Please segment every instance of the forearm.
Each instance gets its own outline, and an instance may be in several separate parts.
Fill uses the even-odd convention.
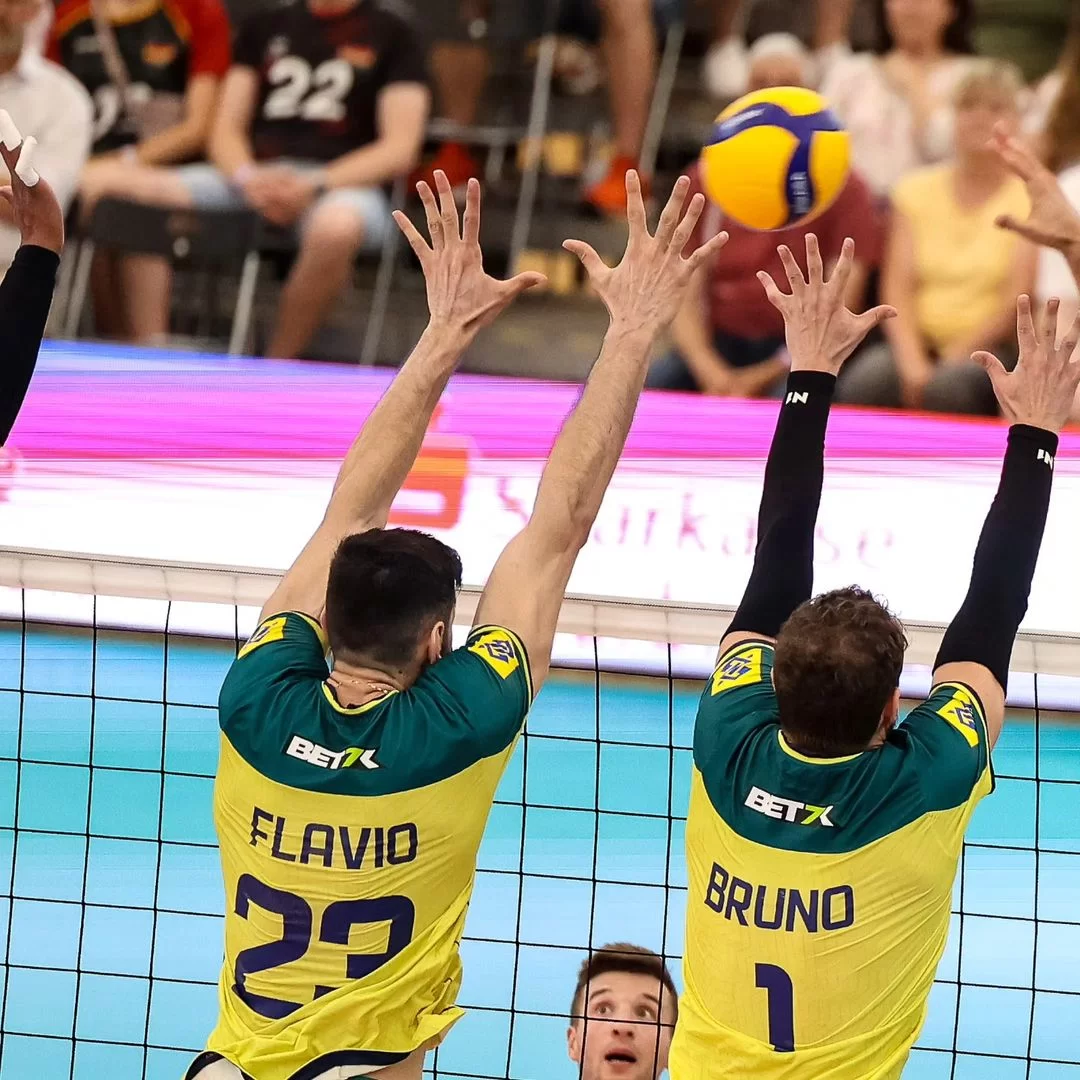
[[[6,442],[17,417],[34,371],[53,295],[59,258],[55,252],[37,246],[24,246],[19,249],[12,264],[0,285],[0,444]]]
[[[986,519],[975,554],[971,580],[965,600],[942,641],[935,667],[954,662],[972,662],[988,668],[1002,688],[1006,687],[1012,646],[1026,610],[1047,516],[1058,437],[1049,431],[1017,424],[1011,428],[998,491]]]
[[[358,150],[346,154],[332,162],[326,167],[324,175],[327,186],[331,188],[344,187],[370,187],[387,183],[408,172],[418,160],[420,145],[417,140],[392,138],[378,140]]]
[[[166,129],[138,144],[135,149],[137,159],[141,164],[157,166],[179,164],[197,157],[204,151],[206,140],[206,133],[204,125],[185,120]]]
[[[563,550],[584,546],[625,444],[644,384],[653,341],[653,334],[610,327],[577,406],[565,422],[553,448],[539,486],[529,528],[544,532],[551,547]]]
[[[254,164],[253,148],[247,134],[231,128],[219,129],[212,133],[208,149],[208,155],[213,164],[227,177],[232,179],[238,170]]]
[[[729,632],[747,631],[774,638],[793,611],[812,595],[814,538],[822,488],[824,468],[824,441],[836,380],[834,375],[818,371],[800,371],[791,373],[765,471],[754,564],[744,597],[729,627]]]
[[[430,325],[367,420],[341,466],[327,516],[339,519],[348,527],[359,520],[369,527],[384,527],[391,506],[415,461],[431,418],[462,351],[455,338]]]

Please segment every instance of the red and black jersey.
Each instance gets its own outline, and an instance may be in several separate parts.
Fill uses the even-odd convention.
[[[228,17],[220,0],[148,0],[145,6],[112,23],[118,46],[129,75],[131,96],[136,101],[154,93],[184,95],[190,78],[203,73],[223,78],[231,60],[231,33]],[[135,141],[136,129],[120,98],[119,90],[110,79],[96,31],[90,0],[59,0],[48,46],[48,55],[78,78],[89,91],[95,103],[94,153],[104,152]]]
[[[283,157],[327,162],[374,141],[377,136],[377,109],[379,94],[394,83],[427,83],[425,51],[406,13],[384,0],[361,0],[345,13],[329,16],[314,14],[304,0],[291,0],[282,7],[253,16],[242,26],[235,47],[235,63],[255,69],[261,78],[251,134],[255,158],[261,161]]]

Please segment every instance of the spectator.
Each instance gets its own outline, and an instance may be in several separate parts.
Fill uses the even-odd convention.
[[[656,26],[671,22],[681,11],[683,0],[565,0],[560,9],[561,32],[599,39],[606,66],[610,108],[616,154],[603,178],[584,191],[585,203],[602,214],[623,215],[626,208],[625,175],[629,169],[638,168],[656,80],[658,50]],[[484,21],[476,17],[484,8],[482,0],[464,0],[459,23],[465,27],[464,40],[438,43],[433,52],[432,63],[441,115],[466,128],[476,123],[490,65],[488,46],[472,37]],[[429,178],[435,169],[442,169],[455,187],[480,172],[477,162],[463,143],[445,143],[423,176]],[[439,0],[448,6],[451,0]]]
[[[0,0],[0,108],[6,109],[18,127],[38,139],[37,167],[48,179],[65,212],[74,196],[80,171],[89,153],[92,107],[85,90],[63,69],[37,55],[26,44],[26,31],[39,19],[43,6],[41,0]],[[0,277],[8,269],[20,244],[20,236],[9,204],[0,201]],[[0,183],[9,183],[6,171],[0,165]]]
[[[922,407],[928,410],[980,414],[996,414],[995,398],[984,370],[970,360],[971,353],[979,349],[1011,350],[1015,361],[1015,305],[1017,295],[1032,290],[1035,268],[1035,248],[994,224],[1003,214],[1024,219],[1029,201],[1022,182],[1010,173],[988,144],[996,122],[1015,132],[1019,122],[1018,98],[1023,87],[1019,70],[1005,61],[979,60],[957,90],[956,154],[952,161],[913,172],[898,184],[893,195],[894,212],[882,276],[882,300],[896,307],[900,316],[886,324],[887,345],[865,351],[838,385],[838,399],[866,405]]]
[[[876,41],[880,33],[874,21],[877,14],[875,0],[817,0],[812,4],[793,4],[788,0],[712,0],[715,22],[713,43],[705,57],[702,72],[706,92],[716,99],[726,102],[747,92],[749,88],[749,60],[746,43],[775,32],[792,33],[815,48],[815,68],[808,85],[818,85],[820,72],[829,61],[838,45],[842,54],[850,53],[849,41]]]
[[[670,1045],[678,1011],[678,993],[663,958],[649,950],[629,943],[608,944],[590,955],[581,966],[573,997],[567,1040],[569,1057],[578,1067],[580,1080],[602,1080],[615,1074],[627,1080],[656,1080],[667,1068]],[[617,1072],[606,1066],[621,1062]]]
[[[878,54],[853,54],[841,47],[830,50],[833,58],[820,87],[851,133],[854,163],[877,196],[885,197],[901,176],[920,166],[944,159],[952,149],[953,120],[952,97],[967,68],[963,54],[970,53],[971,0],[879,0],[884,10],[884,31]]]
[[[283,292],[268,355],[277,358],[300,356],[332,303],[348,282],[357,253],[379,249],[393,220],[385,186],[414,167],[419,158],[429,107],[424,55],[414,31],[395,6],[380,0],[294,0],[254,15],[240,28],[235,47],[235,66],[229,71],[209,145],[211,163],[157,174],[143,197],[160,205],[216,210],[252,208],[270,224],[297,232],[301,245]],[[163,335],[167,327],[167,287],[154,309],[159,319],[153,333]]]
[[[725,219],[717,206],[707,206],[692,243],[699,245],[726,228],[730,241],[713,265],[703,268],[672,328],[674,351],[655,365],[647,381],[650,387],[736,397],[758,397],[781,387],[787,370],[783,317],[769,302],[755,274],[764,267],[775,274],[783,272],[776,245],[787,244],[799,259],[804,258],[806,233],[812,231],[818,236],[824,260],[835,264],[847,235],[855,239],[857,263],[848,285],[848,306],[857,310],[862,303],[870,270],[878,263],[881,244],[880,218],[868,187],[855,173],[836,202],[810,224],[768,233],[751,230]],[[760,90],[772,85],[804,85],[809,69],[810,57],[796,38],[779,33],[759,39],[750,51],[750,87]]]
[[[80,189],[82,215],[87,220],[98,200],[105,196],[139,198],[154,192],[162,168],[202,157],[222,80],[230,60],[230,26],[219,0],[60,0],[49,43],[49,55],[67,68],[90,91],[95,107],[93,156],[83,173]],[[167,270],[161,260],[143,256],[118,257],[102,250],[96,254],[92,279],[98,331],[107,336],[147,340],[162,319],[155,307],[167,293]]]

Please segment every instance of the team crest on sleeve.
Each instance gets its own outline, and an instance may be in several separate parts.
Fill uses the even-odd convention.
[[[712,696],[739,687],[760,683],[762,679],[763,649],[759,646],[750,646],[730,655],[720,664],[713,677],[711,691]]]
[[[287,620],[287,616],[280,616],[268,620],[258,627],[254,634],[241,649],[238,655],[238,660],[243,658],[261,646],[271,642],[283,640]]]
[[[478,655],[502,678],[506,679],[516,671],[520,664],[513,642],[505,632],[493,631],[484,634],[469,646],[469,651]]]
[[[972,748],[977,747],[980,741],[978,708],[971,693],[961,687],[956,687],[950,700],[938,710],[937,714],[943,718],[961,734]]]

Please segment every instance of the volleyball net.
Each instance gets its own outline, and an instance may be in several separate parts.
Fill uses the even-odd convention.
[[[0,992],[0,1080],[36,1076],[85,1080],[113,1077],[173,1080],[182,1074],[214,1024],[222,949],[223,895],[212,821],[212,787],[218,748],[216,704],[219,685],[276,579],[262,572],[0,549],[0,936],[4,950]],[[513,1080],[567,1080],[578,1075],[566,1052],[566,1030],[577,970],[587,953],[610,942],[632,942],[664,955],[679,984],[686,888],[683,844],[695,707],[729,614],[715,609],[577,599],[565,605],[552,678],[539,697],[498,795],[483,844],[463,949],[465,1017],[429,1062],[431,1076]],[[1080,813],[1080,643],[1065,635],[1024,635],[1014,652],[1013,711],[995,755],[998,789],[976,812],[957,877],[951,938],[932,994],[929,1019],[905,1078],[1043,1080],[1080,1076]],[[913,697],[926,690],[940,627],[915,626],[903,690]],[[458,615],[467,624],[477,597],[466,590]]]

